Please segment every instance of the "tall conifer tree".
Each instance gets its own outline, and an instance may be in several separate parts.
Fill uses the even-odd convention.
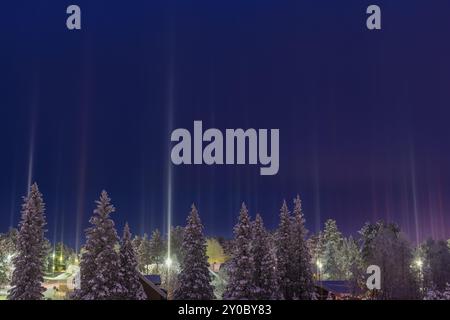
[[[22,217],[19,226],[19,230],[17,248],[17,255],[14,257],[13,262],[15,268],[13,272],[11,284],[12,288],[9,292],[8,299],[13,300],[39,300],[43,298],[43,293],[45,289],[42,285],[45,266],[46,250],[46,243],[44,235],[46,222],[45,213],[45,205],[37,184],[35,183],[30,188],[29,194],[24,198],[24,202],[22,206]]]

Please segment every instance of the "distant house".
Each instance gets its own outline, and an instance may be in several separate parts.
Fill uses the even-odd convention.
[[[147,300],[167,300],[167,293],[161,287],[160,289],[161,281],[161,277],[158,275],[145,275],[139,274],[139,279],[143,287],[144,291],[147,296]]]
[[[355,288],[352,282],[343,280],[326,280],[324,281],[316,281],[315,285],[317,294],[318,294],[318,299],[322,300],[329,299],[336,300],[359,299],[362,292],[359,288]]]

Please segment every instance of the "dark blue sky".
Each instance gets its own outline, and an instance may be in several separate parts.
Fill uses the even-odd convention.
[[[168,203],[172,204],[173,224],[183,224],[192,202],[197,204],[208,234],[230,236],[242,201],[246,201],[252,215],[259,211],[270,228],[275,227],[282,198],[290,200],[298,193],[302,196],[308,229],[316,232],[327,217],[335,218],[344,233],[354,233],[367,221],[386,219],[398,222],[414,242],[427,236],[450,238],[450,127],[450,82],[449,1],[337,1],[333,0],[259,1],[162,1],[16,1],[2,5],[0,17],[0,232],[18,223],[21,198],[26,192],[29,179],[38,182],[46,200],[50,240],[62,238],[74,246],[81,241],[96,199],[103,188],[109,192],[117,209],[115,216],[119,229],[128,220],[134,232],[148,232],[155,228],[166,230]],[[202,120],[204,127],[231,128],[280,128],[280,170],[277,176],[259,176],[259,166],[170,166],[170,131],[180,127],[192,129],[193,120]],[[366,9],[369,4],[379,4],[382,9],[382,30],[373,32],[365,29]],[[65,8],[70,4],[78,4],[82,11],[82,31],[67,31]]]

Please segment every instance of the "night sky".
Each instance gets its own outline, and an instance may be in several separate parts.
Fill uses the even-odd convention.
[[[0,7],[0,233],[19,222],[21,200],[30,181],[37,181],[47,204],[48,238],[53,241],[63,240],[78,249],[84,238],[83,233],[101,190],[107,189],[117,209],[114,218],[120,230],[126,220],[134,233],[151,232],[153,228],[167,229],[169,211],[174,225],[183,224],[193,201],[197,204],[207,235],[230,236],[242,201],[246,202],[252,215],[260,212],[269,228],[275,228],[283,197],[290,202],[298,192],[302,198],[309,231],[316,232],[327,218],[335,218],[344,234],[355,234],[365,222],[381,219],[397,222],[413,242],[429,237],[450,238],[450,18],[449,0],[367,1],[348,0],[244,1],[240,0],[190,1],[177,0],[87,1],[16,0]],[[259,176],[259,166],[172,166],[170,160],[170,132],[179,127],[193,131],[193,120],[202,120],[204,128],[280,128],[280,170],[276,176]],[[366,27],[366,9],[369,4],[379,4],[382,10],[382,31],[369,31]],[[80,5],[82,12],[82,31],[69,31],[66,27],[66,7],[71,4]]]

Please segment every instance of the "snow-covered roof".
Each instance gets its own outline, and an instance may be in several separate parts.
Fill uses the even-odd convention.
[[[152,276],[154,275],[143,275],[139,273],[139,276],[143,281],[144,282],[159,294],[163,299],[167,299],[167,293],[163,290],[161,288],[148,278],[146,277]],[[159,275],[159,282],[161,282],[160,277]]]
[[[142,276],[156,285],[160,285],[161,283],[161,277],[160,275],[156,275],[153,274],[149,275],[144,275]]]
[[[316,282],[316,286],[323,288],[328,291],[337,294],[348,294],[348,295],[352,294],[352,290],[351,284],[349,281],[341,280],[327,280],[323,281],[318,281]]]

